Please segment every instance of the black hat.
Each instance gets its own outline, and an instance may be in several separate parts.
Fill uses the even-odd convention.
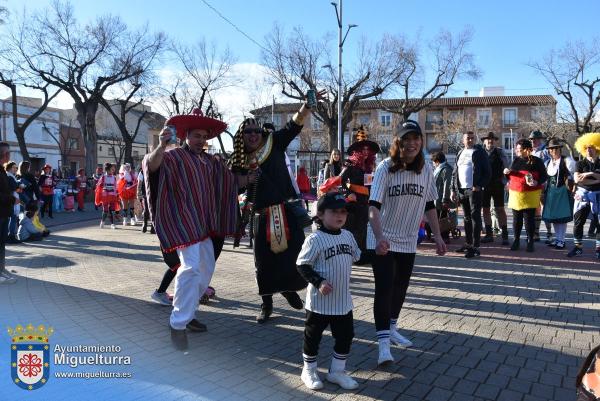
[[[375,142],[368,140],[368,135],[365,128],[361,125],[357,130],[354,138],[354,142],[348,147],[347,152],[349,154],[360,149],[364,146],[368,146],[370,150],[374,153],[379,153],[380,149],[379,145]]]
[[[420,127],[418,123],[416,121],[412,120],[406,120],[402,125],[398,135],[401,138],[410,133],[416,133],[421,136],[422,136],[422,132]]]
[[[500,139],[496,136],[495,136],[494,132],[490,132],[485,136],[480,138],[482,142],[483,141],[487,139],[497,140]]]
[[[317,210],[322,212],[326,209],[337,209],[346,208],[347,202],[344,196],[341,193],[333,191],[335,192],[329,192],[320,197],[317,203]]]
[[[563,146],[563,144],[557,139],[553,138],[549,140],[546,146],[547,149],[556,148],[562,148]]]
[[[542,132],[538,130],[534,130],[533,132],[532,130],[528,138],[529,139],[544,139],[547,137]]]

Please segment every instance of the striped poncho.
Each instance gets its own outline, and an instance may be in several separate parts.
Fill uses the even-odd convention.
[[[233,175],[222,162],[207,154],[196,155],[186,147],[165,151],[161,166],[156,172],[150,173],[147,165],[148,155],[143,162],[144,177],[150,177],[146,181],[146,189],[151,217],[163,251],[170,252],[176,249],[186,247],[204,240],[209,237],[223,237],[235,234],[237,218],[237,188]]]

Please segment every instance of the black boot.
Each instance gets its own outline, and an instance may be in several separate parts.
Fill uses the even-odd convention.
[[[519,250],[520,246],[520,240],[519,238],[515,238],[512,245],[510,249],[511,251],[515,251]]]
[[[147,224],[143,224],[142,228],[142,232],[145,233],[147,232]]]
[[[486,230],[486,234],[485,235],[481,240],[480,242],[483,243],[490,243],[494,241],[494,239],[493,230],[491,224],[490,226],[486,225],[485,230]]]
[[[262,303],[264,304],[261,304],[261,309],[259,314],[256,319],[257,323],[262,324],[266,322],[270,317],[272,313],[273,310],[272,305],[266,304]]]
[[[527,242],[527,246],[526,251],[529,252],[534,252],[534,241],[530,239],[528,239]]]
[[[509,244],[508,235],[508,231],[507,226],[503,226],[501,229],[502,241],[502,245],[507,245]]]

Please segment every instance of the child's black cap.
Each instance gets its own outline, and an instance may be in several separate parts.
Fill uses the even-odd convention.
[[[341,193],[337,192],[329,192],[319,198],[317,205],[317,211],[323,211],[326,209],[337,209],[346,208],[347,204],[345,197]]]

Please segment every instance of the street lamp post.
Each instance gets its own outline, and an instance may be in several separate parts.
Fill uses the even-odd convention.
[[[342,0],[338,0],[338,3],[332,2],[330,3],[335,7],[339,31],[338,42],[338,86],[337,107],[338,119],[337,123],[338,139],[338,145],[340,152],[340,158],[343,159],[344,149],[343,136],[344,134],[342,126],[342,93],[343,89],[342,80],[342,59],[343,45],[351,28],[359,26],[355,24],[349,24],[347,28],[346,33],[342,36],[342,30],[343,26],[342,21]]]

